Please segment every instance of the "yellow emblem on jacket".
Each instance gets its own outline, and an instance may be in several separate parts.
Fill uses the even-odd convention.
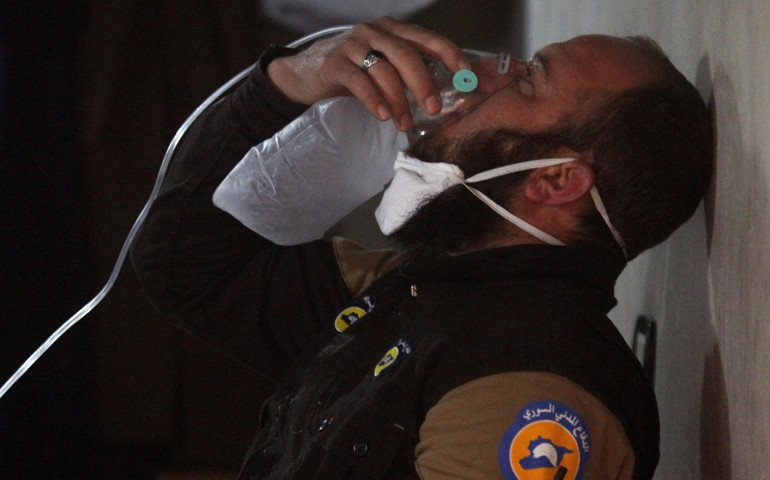
[[[363,317],[367,312],[363,309],[356,306],[345,308],[342,312],[341,311],[335,320],[334,325],[336,331],[340,333],[344,331]]]
[[[379,377],[384,372],[394,365],[403,357],[411,353],[412,349],[410,342],[400,339],[396,344],[389,349],[376,365],[374,371],[374,377]]]

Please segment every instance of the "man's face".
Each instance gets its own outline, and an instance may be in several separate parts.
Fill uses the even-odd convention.
[[[414,141],[407,153],[425,161],[455,163],[468,175],[512,163],[544,157],[555,153],[560,146],[554,133],[566,122],[580,122],[581,109],[590,108],[595,94],[612,94],[645,84],[654,78],[655,66],[629,41],[612,37],[593,35],[580,37],[543,48],[529,62],[513,61],[511,71],[506,77],[492,72],[494,68],[479,71],[479,89],[489,97],[474,110],[455,122],[446,125]],[[505,223],[487,207],[458,185],[427,202],[394,236],[406,244],[429,244],[451,251],[485,247]],[[512,193],[515,182],[502,177],[497,180],[497,203],[506,204],[506,197]]]
[[[578,121],[580,112],[591,105],[591,99],[598,93],[618,93],[633,87],[642,85],[654,78],[655,67],[630,41],[614,37],[595,35],[575,37],[567,42],[552,44],[540,50],[528,62],[512,60],[511,72],[505,77],[481,73],[479,90],[490,95],[477,109],[442,130],[444,138],[462,138],[467,134],[490,129],[507,129],[529,134],[546,131],[565,119],[574,118]]]

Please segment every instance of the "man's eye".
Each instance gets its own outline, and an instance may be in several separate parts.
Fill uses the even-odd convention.
[[[533,60],[529,59],[526,63],[525,73],[525,77],[528,82],[533,83]]]
[[[528,60],[525,65],[524,75],[522,77],[519,81],[519,86],[522,92],[527,95],[533,95],[534,93],[533,73],[532,64],[532,60]]]

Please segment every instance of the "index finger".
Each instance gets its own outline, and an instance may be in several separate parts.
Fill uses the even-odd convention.
[[[470,64],[463,50],[449,39],[433,31],[424,28],[418,25],[403,23],[389,17],[384,17],[371,22],[391,34],[408,41],[422,53],[440,61],[453,71],[470,68]]]
[[[430,114],[437,113],[440,108],[441,102],[435,82],[425,65],[422,55],[426,55],[442,62],[449,70],[454,71],[471,67],[462,49],[445,37],[416,25],[402,23],[386,16],[371,23],[372,29],[370,42],[382,51],[397,71],[406,86],[414,95],[422,109]]]

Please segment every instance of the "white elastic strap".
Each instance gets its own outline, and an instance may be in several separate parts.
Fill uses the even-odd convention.
[[[474,183],[494,178],[508,174],[513,173],[547,167],[578,160],[575,158],[568,158],[560,158],[540,159],[516,163],[481,172],[464,180],[469,183]]]
[[[542,159],[518,163],[484,171],[465,180],[464,182],[475,183],[511,173],[546,167],[577,160],[573,158],[553,158],[551,159]],[[514,216],[477,190],[466,185],[471,192],[502,216],[515,225],[541,240],[554,245],[566,245],[561,241]],[[606,208],[596,187],[592,186],[589,192],[595,206],[626,258],[628,257],[626,245],[622,237],[610,220]]]
[[[560,240],[533,226],[519,217],[515,216],[481,192],[464,182],[461,183],[478,198],[498,214],[511,223],[538,239],[548,244],[558,246],[564,246],[567,244]]]
[[[590,190],[590,194],[594,203],[595,207],[603,219],[610,231],[613,237],[623,252],[624,257],[628,258],[628,255],[625,243],[622,237],[610,220],[607,211],[598,191],[594,185]]]
[[[512,164],[485,171],[470,177],[462,182],[468,190],[498,214],[511,223],[536,238],[548,244],[558,246],[565,246],[566,243],[541,230],[520,218],[514,215],[481,192],[467,184],[482,181],[513,173],[547,167],[561,164],[577,160],[574,158],[551,158],[549,159],[540,159]]]

